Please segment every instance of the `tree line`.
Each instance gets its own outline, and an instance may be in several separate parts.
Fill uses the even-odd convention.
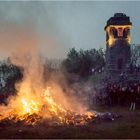
[[[93,72],[102,70],[102,69],[105,65],[105,51],[104,53],[103,49],[98,49],[100,50],[94,49],[86,50],[80,49],[78,52],[75,48],[71,48],[68,53],[67,56],[67,58],[62,62],[62,66],[68,73],[72,73],[77,74],[83,77],[85,77],[91,75]]]

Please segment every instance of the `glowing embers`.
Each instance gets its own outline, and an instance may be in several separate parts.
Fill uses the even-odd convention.
[[[91,112],[77,113],[71,110],[66,109],[59,104],[57,102],[53,97],[53,93],[51,92],[55,92],[50,88],[52,87],[48,87],[44,90],[42,90],[41,96],[37,96],[37,95],[32,93],[28,94],[21,94],[20,93],[21,97],[19,96],[18,98],[14,99],[14,104],[12,103],[10,110],[5,108],[4,107],[3,112],[0,108],[2,114],[0,117],[0,121],[8,120],[16,123],[18,122],[22,122],[25,124],[29,125],[33,125],[43,122],[41,121],[46,122],[51,125],[84,125],[88,123],[89,122],[93,121],[95,117],[94,113]],[[26,91],[30,91],[32,90],[28,90]]]
[[[125,39],[128,43],[129,44],[130,44],[131,38],[130,37],[130,33],[131,25],[111,25],[107,27],[106,30],[108,36],[107,41],[109,47],[113,47],[112,46],[115,42],[117,39],[121,38]]]

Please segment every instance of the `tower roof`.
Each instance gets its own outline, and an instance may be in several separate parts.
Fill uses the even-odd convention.
[[[132,25],[131,21],[130,23],[130,18],[123,13],[115,13],[113,17],[110,17],[108,21],[107,22],[106,27],[105,25],[105,29],[110,25]]]

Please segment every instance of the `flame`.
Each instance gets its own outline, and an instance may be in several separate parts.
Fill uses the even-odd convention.
[[[39,112],[39,108],[38,105],[34,100],[28,101],[27,100],[23,98],[21,101],[23,108],[23,114],[29,113],[28,114],[38,113]]]
[[[65,124],[70,125],[68,124],[79,125],[83,125],[92,120],[93,120],[94,116],[95,115],[91,112],[85,112],[84,114],[80,114],[76,113],[71,110],[68,110],[62,107],[61,105],[57,104],[51,95],[51,87],[47,87],[43,92],[43,96],[38,99],[39,100],[34,100],[37,98],[32,95],[31,97],[31,94],[28,94],[28,96],[22,97],[16,99],[15,103],[19,103],[18,104],[14,109],[13,107],[12,111],[7,113],[7,115],[1,115],[0,119],[1,121],[7,119],[12,120],[15,122],[23,121],[27,124],[31,124],[33,125],[37,124],[40,120],[44,119],[45,120],[47,118],[50,122],[54,122],[58,124]],[[44,116],[46,117],[45,119],[43,118]]]
[[[76,107],[79,106],[78,102],[71,100],[73,102],[70,102],[70,99],[68,100],[66,95],[61,88],[59,84],[54,79],[58,79],[57,78],[55,74],[55,77],[46,82],[44,76],[44,61],[42,61],[42,59],[38,54],[38,48],[34,47],[26,46],[26,49],[22,48],[23,50],[20,51],[16,53],[12,56],[11,61],[14,64],[23,68],[24,69],[23,74],[23,78],[21,82],[17,84],[16,85],[17,95],[9,99],[8,105],[6,106],[0,106],[0,121],[8,120],[16,122],[22,122],[26,124],[30,124],[33,125],[43,122],[41,121],[45,121],[50,124],[57,124],[59,125],[64,124],[68,125],[72,124],[77,125],[85,124],[93,120],[95,115],[91,111],[91,113],[85,111],[83,107]]]

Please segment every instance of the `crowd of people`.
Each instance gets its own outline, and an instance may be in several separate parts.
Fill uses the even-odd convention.
[[[117,105],[130,105],[130,110],[135,110],[136,105],[136,101],[139,97],[140,99],[140,83],[136,82],[130,82],[128,83],[122,83],[124,84],[120,83],[122,84],[117,83],[113,83],[107,84],[106,89],[108,104],[112,106]]]

